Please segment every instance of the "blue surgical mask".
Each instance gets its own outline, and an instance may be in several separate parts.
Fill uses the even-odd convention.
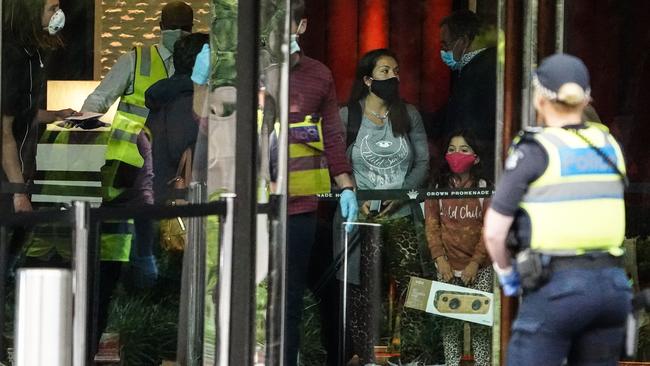
[[[452,70],[457,70],[459,67],[459,62],[454,59],[453,51],[449,50],[445,51],[441,50],[440,53],[442,61]]]
[[[172,30],[161,30],[161,42],[166,49],[173,53],[175,43],[180,39],[185,36],[191,33],[180,29],[174,29]]]
[[[296,34],[291,34],[290,45],[290,54],[292,54],[296,53],[300,51],[300,47],[297,41],[298,39],[298,35]]]

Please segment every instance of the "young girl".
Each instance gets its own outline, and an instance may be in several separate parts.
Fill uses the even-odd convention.
[[[488,199],[480,198],[428,200],[425,205],[425,222],[426,234],[431,255],[437,265],[437,280],[452,284],[488,292],[492,292],[492,274],[488,262],[486,249],[481,236],[484,213],[489,205]],[[481,159],[478,154],[476,144],[469,131],[459,131],[451,134],[446,145],[445,161],[442,165],[435,188],[456,188],[487,187],[487,181],[480,176]],[[463,349],[463,334],[464,322],[444,317],[442,333],[446,365],[451,366],[459,365]],[[472,345],[476,366],[490,365],[491,329],[486,326],[471,323]]]

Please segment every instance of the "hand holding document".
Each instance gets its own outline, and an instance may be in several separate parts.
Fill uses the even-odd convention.
[[[88,112],[79,112],[79,114],[77,115],[73,115],[66,118],[65,119],[65,120],[74,121],[80,121],[94,118],[98,118],[102,116],[103,115],[102,113]]]
[[[80,112],[66,118],[64,121],[60,121],[48,124],[47,130],[53,131],[78,130],[107,131],[110,130],[110,125],[99,120],[99,118],[104,115],[102,113],[88,112]]]

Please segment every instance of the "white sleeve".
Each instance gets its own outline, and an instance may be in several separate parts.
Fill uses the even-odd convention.
[[[86,99],[81,109],[82,111],[102,113],[106,112],[114,102],[128,90],[132,90],[133,86],[135,62],[135,51],[130,51],[120,57],[110,70],[106,76],[92,93]]]

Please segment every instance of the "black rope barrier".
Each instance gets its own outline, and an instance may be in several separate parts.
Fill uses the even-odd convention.
[[[208,203],[181,205],[152,205],[120,206],[93,208],[90,213],[91,220],[118,220],[143,218],[154,219],[161,219],[177,217],[197,217],[211,215],[224,215],[226,211],[226,204],[220,200]],[[356,192],[358,200],[408,200],[418,202],[423,202],[427,200],[442,199],[487,198],[494,194],[494,190],[490,188],[473,187],[475,188],[447,189],[377,190],[360,190]],[[0,225],[13,226],[27,226],[55,222],[71,222],[69,210],[65,209],[49,209],[22,213],[0,213]],[[279,196],[271,195],[270,203],[257,204],[257,213],[275,215],[277,202],[274,198]],[[638,183],[632,183],[625,193],[650,193],[650,184]],[[315,196],[319,200],[338,200],[340,196],[340,191],[334,191]],[[9,184],[3,183],[2,188],[12,187],[7,193],[17,191],[26,185]],[[180,198],[184,198],[185,189],[176,195]]]
[[[90,220],[95,221],[119,220],[134,219],[161,219],[179,217],[199,217],[211,215],[225,215],[226,211],[226,203],[221,200],[202,204],[174,205],[144,205],[117,207],[108,207],[92,208],[90,211]],[[49,209],[37,210],[29,212],[9,213],[4,213],[0,214],[0,225],[5,226],[33,226],[42,224],[68,222],[73,222],[74,216],[71,209],[67,208]]]

